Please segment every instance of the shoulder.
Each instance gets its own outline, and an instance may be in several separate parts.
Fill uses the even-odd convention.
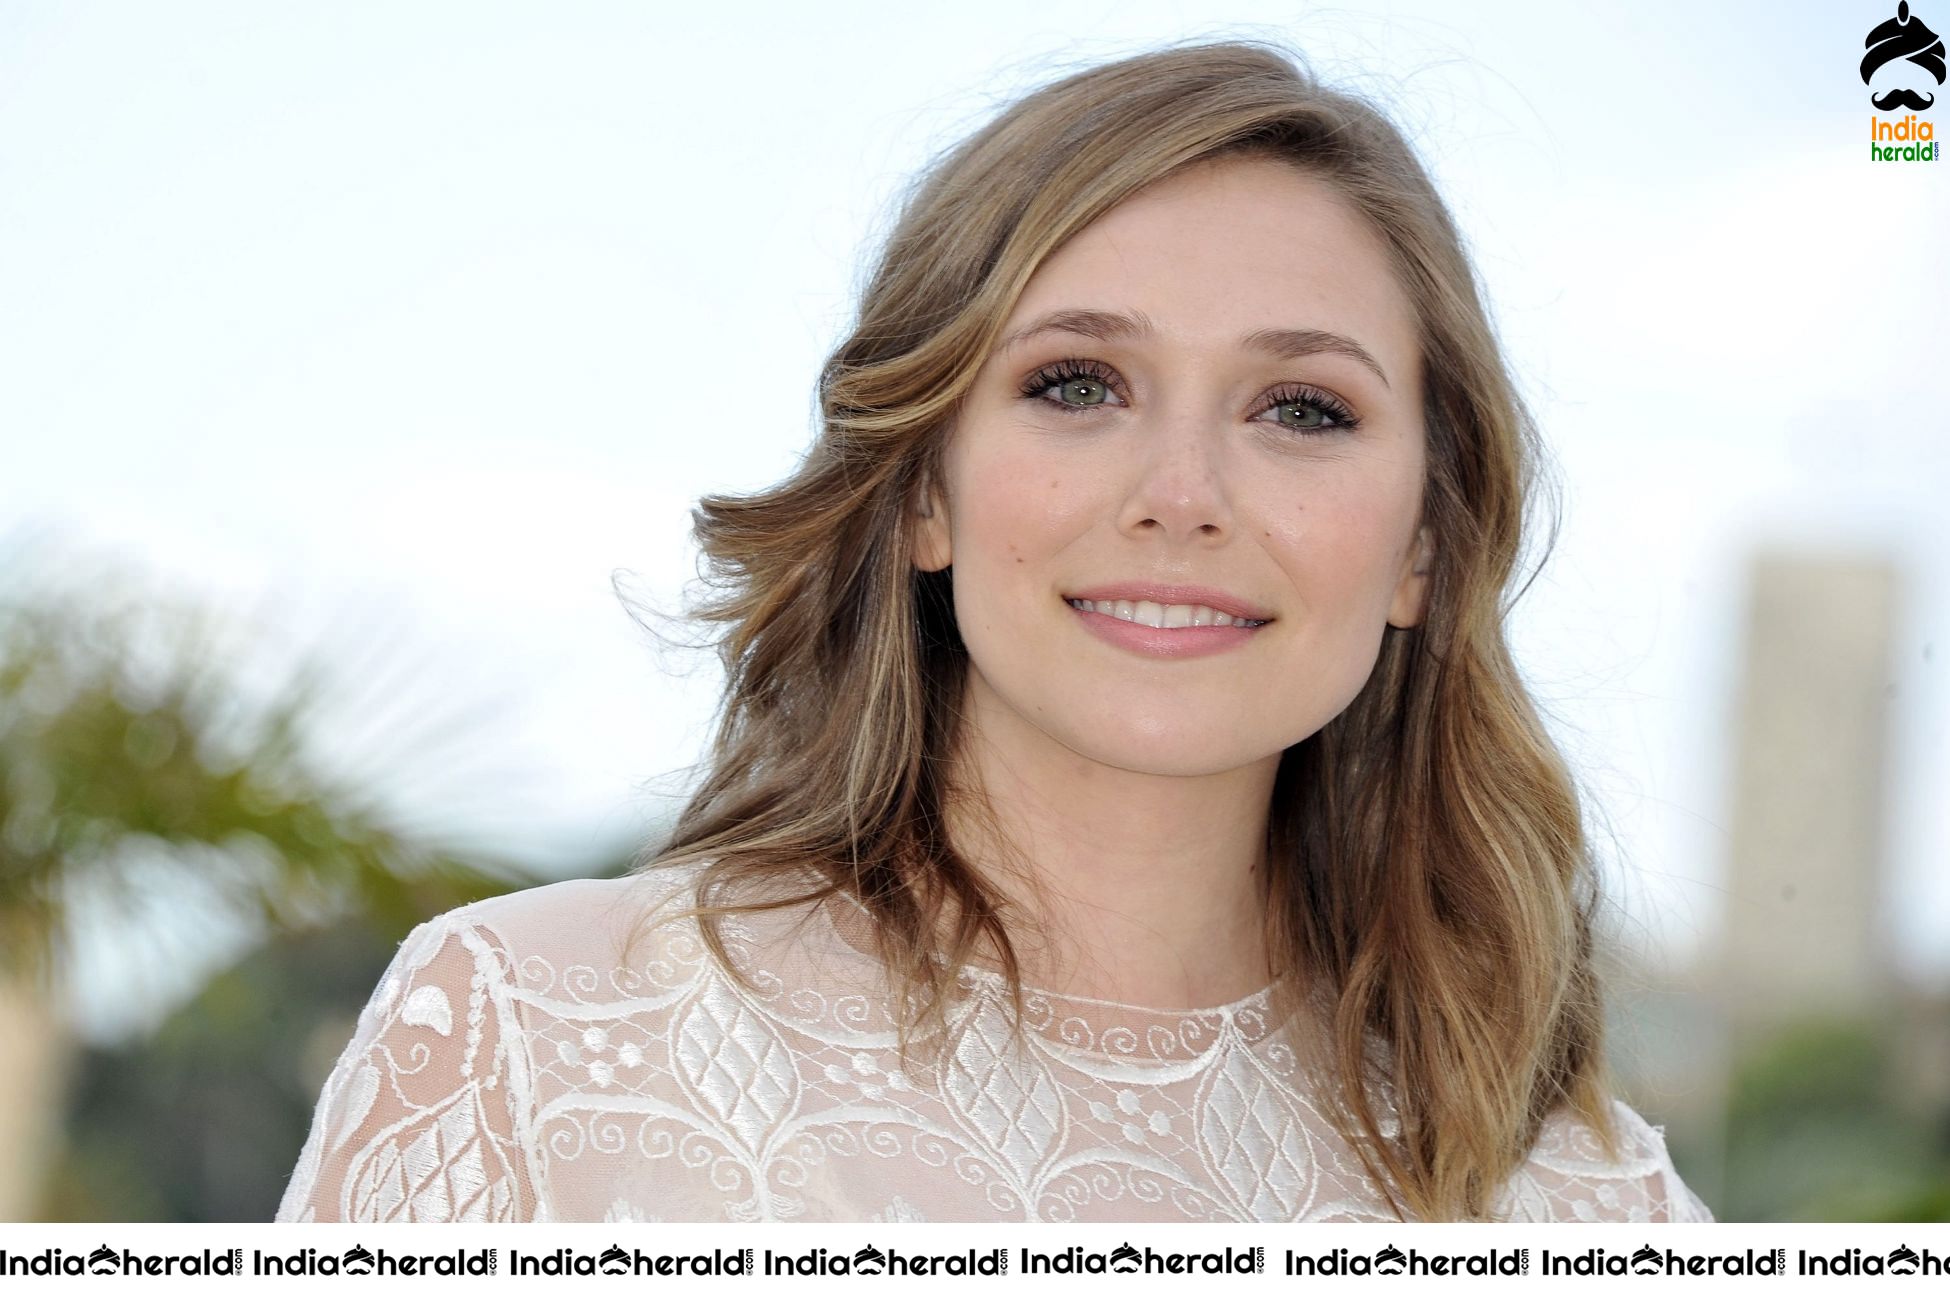
[[[279,1220],[526,1219],[549,1210],[531,1123],[540,1098],[561,1089],[562,1077],[537,1063],[537,1041],[573,1052],[596,1020],[648,1002],[642,997],[659,982],[677,984],[701,965],[685,959],[681,925],[656,933],[647,922],[666,901],[683,899],[685,874],[663,870],[626,878],[564,880],[476,902],[427,919],[406,935],[360,1014],[355,1032],[324,1084],[306,1144],[279,1208]],[[644,960],[631,967],[625,954],[636,940]]]
[[[1501,1219],[1527,1221],[1711,1221],[1710,1211],[1683,1181],[1669,1156],[1662,1128],[1652,1125],[1626,1103],[1614,1100],[1610,1112],[1616,1145],[1609,1153],[1595,1130],[1579,1115],[1563,1109],[1545,1121],[1530,1156],[1509,1181],[1498,1214]]]
[[[615,967],[630,962],[629,955],[652,936],[660,953],[672,943],[668,931],[657,937],[657,920],[690,905],[696,870],[680,867],[612,878],[573,878],[506,893],[453,909],[421,923],[402,943],[400,961],[406,971],[423,965],[441,950],[459,946],[469,950],[477,967],[491,968],[505,978],[518,978],[523,962]]]
[[[498,895],[447,912],[432,922],[468,923],[506,935],[533,934],[544,935],[565,929],[586,929],[592,924],[600,929],[622,924],[667,905],[688,903],[698,871],[690,867],[678,867],[608,878],[572,878]]]

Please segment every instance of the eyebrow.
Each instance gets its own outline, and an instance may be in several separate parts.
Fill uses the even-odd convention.
[[[1156,331],[1150,319],[1141,311],[1126,313],[1099,309],[1074,308],[1055,311],[1003,339],[996,350],[1006,351],[1037,335],[1054,331],[1073,333],[1103,341],[1152,335]],[[1328,352],[1347,356],[1371,370],[1387,388],[1391,386],[1384,370],[1371,354],[1356,341],[1341,334],[1315,329],[1267,328],[1248,333],[1238,341],[1241,346],[1285,361]]]

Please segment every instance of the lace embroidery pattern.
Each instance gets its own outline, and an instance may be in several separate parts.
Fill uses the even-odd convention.
[[[1313,1101],[1292,1045],[1270,1025],[1265,993],[1214,1009],[1173,1014],[1027,992],[1023,1040],[1012,1042],[1000,978],[966,969],[939,1061],[919,1075],[903,1071],[879,970],[824,923],[745,915],[725,925],[734,962],[754,984],[748,989],[713,961],[692,924],[662,926],[625,959],[626,931],[645,903],[683,890],[689,872],[646,879],[573,880],[465,907],[420,926],[402,945],[324,1089],[310,1135],[278,1214],[278,1220],[1393,1220],[1354,1156]],[[1553,1121],[1501,1198],[1498,1215],[1521,1220],[1709,1219],[1674,1172],[1658,1133],[1621,1104],[1622,1157],[1608,1162],[1588,1132],[1567,1118]]]

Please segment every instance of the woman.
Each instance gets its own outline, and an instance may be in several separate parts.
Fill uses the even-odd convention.
[[[911,197],[821,384],[825,430],[805,464],[774,491],[701,501],[696,531],[725,591],[701,616],[723,625],[728,697],[709,772],[669,840],[628,879],[565,881],[433,919],[407,938],[328,1083],[279,1219],[1703,1219],[1653,1129],[1608,1095],[1592,949],[1592,872],[1574,788],[1510,661],[1501,622],[1537,451],[1449,215],[1401,136],[1367,104],[1320,87],[1276,47],[1229,43],[1163,50],[1083,72],[1026,97],[940,161]]]

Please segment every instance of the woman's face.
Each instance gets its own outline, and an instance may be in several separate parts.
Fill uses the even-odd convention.
[[[919,522],[916,563],[927,571],[951,565],[955,616],[971,658],[969,710],[1001,708],[1084,759],[1151,774],[1213,774],[1276,757],[1343,711],[1372,672],[1386,624],[1413,626],[1422,618],[1428,567],[1420,518],[1425,456],[1415,321],[1378,238],[1329,185],[1287,164],[1261,159],[1229,159],[1187,168],[1133,196],[1059,248],[1035,273],[962,406],[944,453],[944,475]],[[1120,620],[1115,603],[1084,612],[1072,600],[1123,585],[1207,588],[1222,595],[1153,590],[1165,620],[1124,591],[1141,623]],[[1182,605],[1228,603],[1265,624],[1214,626]],[[1116,316],[1148,326],[1112,328]],[[1059,311],[1070,319],[1037,329]]]

